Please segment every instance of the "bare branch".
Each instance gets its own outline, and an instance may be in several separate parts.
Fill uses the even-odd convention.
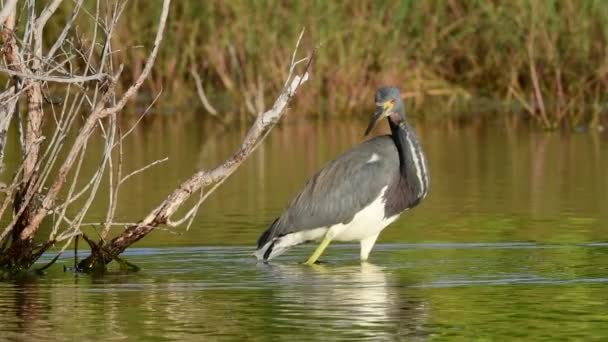
[[[118,102],[117,104],[110,108],[105,109],[103,114],[101,116],[111,115],[123,109],[127,102],[136,94],[143,83],[147,78],[153,66],[161,43],[163,38],[171,0],[164,0],[158,29],[154,43],[154,46],[141,73],[133,85],[129,88]]]
[[[111,78],[111,76],[107,74],[101,73],[96,74],[87,76],[72,76],[62,77],[58,76],[36,75],[14,71],[0,66],[0,72],[4,72],[11,76],[15,76],[19,77],[23,79],[28,79],[32,80],[49,82],[62,83],[81,83],[89,81],[102,80],[107,78]]]
[[[16,86],[11,86],[4,92],[0,96],[0,175],[4,168],[4,153],[8,135],[8,128],[16,108],[18,98],[19,97],[15,96],[16,90]]]
[[[131,177],[148,169],[149,168],[166,161],[170,158],[166,157],[165,158],[156,160],[130,173],[121,179],[120,178],[119,184],[122,184]]]
[[[14,12],[16,8],[17,0],[8,0],[0,12],[0,25],[4,25],[5,20],[6,20],[11,13],[12,12]]]
[[[116,175],[117,183],[114,187],[114,164],[111,155],[109,161],[109,199],[108,208],[105,221],[106,223],[102,229],[101,238],[105,240],[111,226],[115,214],[118,201],[118,195],[120,188],[120,180],[122,176],[123,152],[123,147],[121,134],[121,130],[117,128],[119,137],[117,144],[119,148],[119,153],[117,167],[117,171]],[[114,145],[109,148],[113,150],[116,145]],[[113,115],[112,119],[116,119]],[[115,120],[113,120],[113,121],[115,125]]]
[[[36,25],[38,30],[42,30],[46,24],[48,20],[53,14],[57,9],[63,0],[53,0],[52,4],[51,2],[47,7],[46,6],[36,21]]]
[[[6,64],[13,70],[23,73],[27,73],[27,69],[22,61],[14,34],[14,32],[16,21],[16,4],[12,4],[12,9],[9,4],[3,8],[3,12],[7,9],[7,15],[0,24],[3,24],[1,36],[3,45],[2,51],[4,55]]]
[[[75,19],[78,14],[84,0],[78,0],[74,8],[70,17],[64,27],[61,33],[53,45],[49,50],[46,55],[46,59],[49,60],[53,57],[55,53],[63,44],[66,38],[69,31],[74,23]]]
[[[161,90],[152,101],[144,111],[139,117],[137,120],[127,131],[121,138],[120,141],[121,141],[127,138],[134,130],[141,121],[148,113],[160,97],[162,93],[162,88]]]
[[[111,158],[112,148],[116,134],[116,122],[115,118],[111,118],[109,132],[105,139],[105,148],[101,163],[96,174],[92,180],[93,184],[91,190],[87,199],[79,211],[74,221],[70,227],[75,230],[79,230],[80,225],[93,202],[95,198],[103,177],[104,171]]]
[[[155,40],[154,47],[147,60],[146,64],[142,73],[137,80],[114,106],[107,108],[105,107],[114,93],[114,88],[117,78],[122,70],[121,68],[100,100],[96,103],[95,107],[80,130],[67,156],[59,170],[57,177],[49,189],[41,207],[35,212],[28,224],[21,233],[21,237],[30,236],[39,228],[40,224],[54,204],[57,197],[67,178],[67,176],[78,156],[83,146],[85,145],[96,126],[99,120],[109,115],[114,115],[124,107],[129,99],[133,97],[136,93],[149,73],[155,60],[164,31],[171,1],[172,0],[164,0],[162,12],[159,21],[159,26]]]
[[[9,206],[12,201],[14,195],[14,191],[16,190],[20,180],[19,176],[23,170],[24,166],[22,163],[20,167],[17,171],[14,177],[12,182],[4,191],[5,198],[0,209],[0,216],[1,218],[5,211]],[[0,235],[0,242],[1,244],[11,231],[13,227],[13,224],[9,224]]]
[[[58,211],[59,217],[57,221],[54,225],[52,230],[49,236],[49,239],[54,239],[57,234],[60,225],[62,221],[66,215],[67,207],[81,195],[85,193],[87,189],[91,186],[91,183],[87,184],[83,190],[78,194],[74,196],[73,194],[75,190],[84,159],[86,151],[86,144],[80,156],[73,179],[68,191],[65,202],[61,205],[56,207],[54,210],[55,216]]]
[[[305,32],[305,27],[301,32],[296,43],[296,49],[294,49],[291,60],[288,75],[284,84],[285,88],[289,82],[297,64],[306,59],[303,59],[297,62],[295,60],[297,53],[297,51],[302,39]]]
[[[47,22],[53,14],[57,9],[63,0],[54,0],[44,8],[39,17],[35,20],[33,29],[34,43],[34,57],[32,65],[32,69],[34,73],[39,70],[43,59],[42,49],[43,41],[43,34],[44,28]]]
[[[109,252],[114,256],[118,255],[128,247],[162,224],[171,224],[171,217],[184,203],[191,195],[206,186],[216,183],[214,187],[202,197],[194,207],[178,222],[183,222],[193,216],[200,205],[209,194],[237,169],[246,158],[259,146],[261,141],[278,121],[284,112],[290,100],[301,85],[308,80],[309,76],[308,70],[312,61],[312,54],[308,59],[308,63],[302,75],[291,76],[295,68],[292,62],[289,68],[288,80],[283,90],[274,103],[271,109],[258,116],[238,150],[222,164],[210,171],[201,170],[197,172],[184,182],[158,206],[136,225],[131,226],[111,241],[108,247]],[[81,266],[87,268],[93,258],[102,257],[106,263],[112,261],[104,256],[93,256],[81,261]],[[296,47],[297,51],[302,36],[301,34]],[[295,62],[295,57],[291,59]]]

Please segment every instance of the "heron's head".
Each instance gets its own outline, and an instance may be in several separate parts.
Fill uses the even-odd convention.
[[[374,115],[367,128],[365,135],[369,134],[376,124],[381,118],[388,117],[391,122],[398,125],[400,122],[405,120],[405,113],[404,106],[399,89],[396,87],[381,87],[376,91],[375,99],[376,109]]]

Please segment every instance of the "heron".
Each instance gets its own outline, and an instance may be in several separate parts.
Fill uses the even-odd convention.
[[[360,242],[360,260],[366,262],[381,231],[397,219],[401,213],[417,206],[427,195],[429,188],[429,177],[426,159],[414,129],[407,121],[403,100],[398,87],[380,87],[375,94],[375,111],[365,133],[366,137],[381,119],[386,117],[392,134],[378,136],[363,142],[329,162],[307,181],[302,190],[295,196],[281,215],[273,221],[258,239],[256,257],[265,263],[282,254],[291,247],[307,242],[322,241],[304,264],[313,265],[332,241]]]

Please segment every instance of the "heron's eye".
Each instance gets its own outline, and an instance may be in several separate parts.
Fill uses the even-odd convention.
[[[390,102],[393,106],[395,104],[395,100],[393,99],[391,99]]]

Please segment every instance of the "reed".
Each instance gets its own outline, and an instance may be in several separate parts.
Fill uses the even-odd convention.
[[[222,113],[256,113],[282,86],[293,43],[302,27],[307,27],[306,46],[317,49],[312,79],[295,105],[297,112],[321,116],[356,115],[367,111],[376,86],[388,83],[400,86],[413,105],[420,107],[440,105],[446,113],[455,106],[479,99],[492,100],[511,111],[518,107],[543,128],[573,127],[582,124],[599,125],[608,95],[608,3],[602,0],[517,0],[508,2],[483,0],[444,0],[378,2],[373,0],[345,1],[232,1],[210,0],[206,1],[178,1],[173,4],[166,40],[153,73],[146,86],[149,93],[165,91],[164,101],[199,105],[194,80],[190,71],[193,66],[201,76],[203,87],[216,108]],[[128,83],[141,71],[148,50],[130,47],[150,43],[161,2],[142,0],[131,0],[117,29],[115,46],[125,46],[115,57],[125,63]]]

